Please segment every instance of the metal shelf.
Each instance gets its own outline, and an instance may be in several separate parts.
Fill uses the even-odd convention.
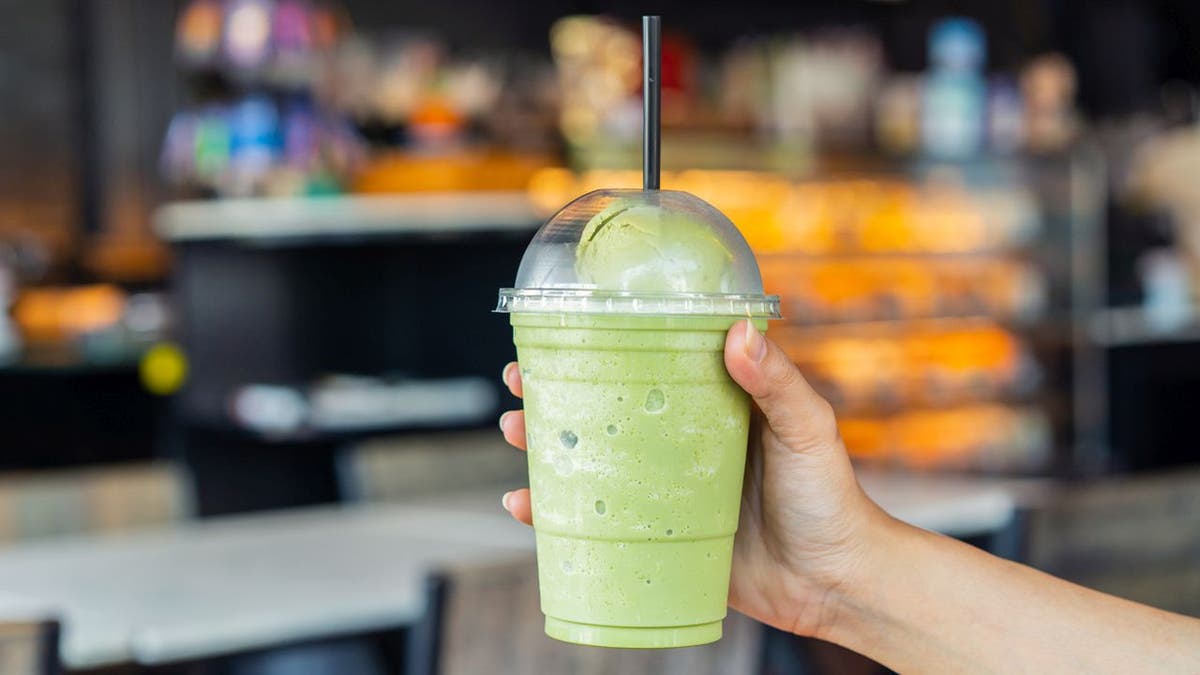
[[[248,241],[281,241],[390,235],[429,236],[491,232],[533,232],[542,219],[524,192],[463,192],[459,193],[421,193],[397,195],[360,195],[335,197],[238,199],[175,202],[163,206],[155,215],[156,230],[165,240],[176,243],[223,240]]]

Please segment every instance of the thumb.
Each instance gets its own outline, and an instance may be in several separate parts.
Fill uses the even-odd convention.
[[[732,378],[748,393],[763,412],[771,430],[785,445],[795,452],[814,452],[837,446],[839,441],[836,422],[831,406],[809,385],[798,369],[779,346],[760,333],[750,320],[742,320],[731,327],[727,335],[724,354],[725,365]]]

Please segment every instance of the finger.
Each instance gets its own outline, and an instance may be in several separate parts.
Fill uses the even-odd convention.
[[[499,425],[507,442],[520,450],[526,450],[527,446],[526,441],[525,419],[523,411],[507,411],[500,416]]]
[[[800,452],[836,446],[838,439],[836,421],[831,407],[807,382],[797,368],[780,347],[761,334],[748,319],[737,323],[728,331],[724,355],[726,367],[732,378],[751,395],[763,413],[772,432],[793,451]]]
[[[523,397],[523,387],[520,370],[517,362],[509,362],[502,371],[502,380],[513,395],[519,398]]]
[[[529,490],[526,488],[508,492],[503,496],[501,501],[504,508],[511,514],[513,518],[527,525],[532,525],[532,516]]]

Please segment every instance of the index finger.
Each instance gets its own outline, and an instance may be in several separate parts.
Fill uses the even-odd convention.
[[[502,372],[502,380],[513,395],[519,398],[523,397],[523,388],[520,370],[518,363],[514,361],[507,364]]]

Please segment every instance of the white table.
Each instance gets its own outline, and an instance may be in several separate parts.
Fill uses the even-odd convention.
[[[858,480],[867,494],[893,516],[920,527],[956,537],[972,536],[997,532],[1012,522],[1019,507],[1034,504],[1053,488],[1053,483],[1047,479],[1025,479],[989,478],[926,473],[904,473],[858,470]]]
[[[156,664],[286,642],[404,625],[414,622],[425,611],[424,579],[437,565],[533,550],[532,532],[502,514],[496,499],[492,515],[403,505],[307,509],[276,514],[217,519],[166,530],[121,536],[79,537],[0,550],[0,612],[34,604],[56,611],[63,621],[62,657],[67,666],[81,668],[127,661]]]
[[[440,565],[528,553],[533,547],[532,531],[510,519],[499,506],[500,487],[409,504],[383,504],[301,509],[270,514],[221,518],[138,534],[78,537],[0,549],[0,616],[30,614],[30,607],[45,608],[63,620],[62,658],[69,667],[80,668],[132,661],[153,665],[327,636],[411,625],[425,612],[424,580]],[[959,536],[994,531],[1010,522],[1018,501],[1008,485],[988,481],[863,473],[863,486],[886,510],[917,525]]]

